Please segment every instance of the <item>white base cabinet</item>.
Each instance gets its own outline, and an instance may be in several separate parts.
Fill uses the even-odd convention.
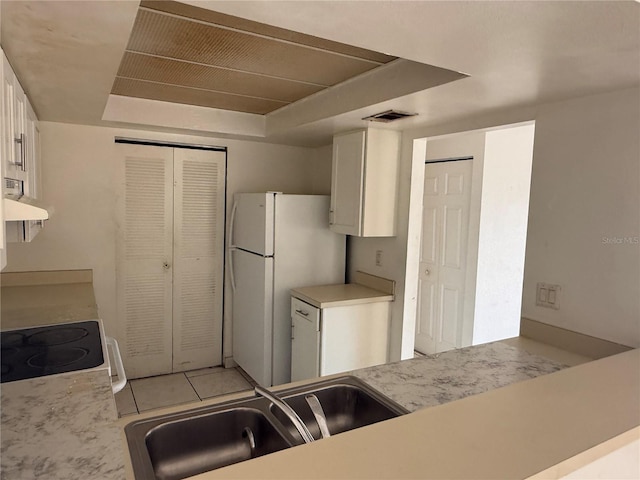
[[[388,358],[388,348],[390,303],[387,301],[329,307],[320,309],[292,296],[291,310],[292,324],[292,357],[291,380],[295,381],[339,373],[375,365],[386,363]]]

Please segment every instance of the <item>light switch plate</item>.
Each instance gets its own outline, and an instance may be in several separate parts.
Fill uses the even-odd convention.
[[[547,308],[551,308],[559,311],[559,294],[561,290],[561,286],[556,284],[537,283],[536,294],[536,305]]]

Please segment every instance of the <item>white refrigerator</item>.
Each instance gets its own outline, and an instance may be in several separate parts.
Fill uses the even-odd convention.
[[[295,195],[270,192],[266,193],[244,193],[235,195],[230,222],[228,262],[232,292],[233,359],[257,382],[266,387],[290,382],[291,368],[291,338],[290,291],[294,287],[344,283],[345,271],[346,237],[329,230],[329,195]]]

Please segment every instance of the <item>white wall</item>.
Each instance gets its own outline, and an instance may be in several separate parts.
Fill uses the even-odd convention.
[[[473,321],[473,345],[519,336],[523,277],[534,135],[534,124],[522,126],[488,131],[485,137],[484,167],[482,175],[482,194],[478,244],[475,311]]]
[[[640,346],[640,122],[640,90],[636,88],[552,104],[541,108],[537,116],[524,284],[522,316],[559,327],[634,347]],[[560,284],[559,311],[535,306],[535,291],[537,282]]]
[[[397,237],[380,239],[355,239],[351,244],[351,271],[359,269],[397,280],[397,294],[392,310],[391,359],[409,358],[412,353],[415,307],[417,283],[411,274],[413,258],[407,257],[407,246],[416,243],[415,225],[416,215],[410,211],[411,181],[414,166],[413,143],[418,139],[536,120],[536,128],[524,278],[523,316],[580,332],[634,346],[640,345],[639,259],[638,244],[602,244],[602,238],[639,236],[640,203],[639,168],[640,149],[638,145],[640,90],[636,87],[574,100],[493,112],[483,116],[466,118],[449,124],[419,128],[403,132],[399,185]],[[559,312],[535,307],[534,288],[537,281],[563,284]],[[375,252],[378,248],[384,251],[383,267],[375,267]]]
[[[56,210],[44,229],[31,244],[8,244],[8,271],[17,271],[71,269],[92,269],[94,273],[94,288],[101,316],[108,334],[117,335],[115,272],[116,236],[116,193],[115,163],[119,158],[115,151],[114,137],[119,136],[211,145],[228,147],[227,176],[227,214],[230,210],[232,194],[242,191],[256,192],[274,190],[290,193],[313,193],[326,189],[325,178],[318,174],[326,169],[325,160],[312,149],[263,143],[99,127],[41,122],[43,201]],[[230,331],[229,319],[225,312],[225,330]],[[230,342],[225,335],[225,347],[229,348]]]

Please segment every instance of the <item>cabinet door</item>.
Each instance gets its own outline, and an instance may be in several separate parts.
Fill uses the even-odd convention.
[[[0,85],[0,180],[2,183],[0,186],[0,270],[4,269],[7,263],[6,252],[6,239],[4,215],[4,205],[1,199],[4,198],[5,188],[4,180],[5,176],[6,146],[5,137],[6,119],[5,114],[4,85],[5,79],[4,74],[5,70],[4,65],[4,54],[0,47],[0,52],[3,58],[0,61],[0,79],[2,83]]]
[[[331,307],[322,310],[322,320],[320,366],[320,375],[329,375],[386,363],[388,356],[389,322],[389,302],[374,302],[365,304]]]
[[[20,104],[16,97],[21,89],[10,65],[3,54],[3,68],[2,87],[3,103],[2,120],[2,153],[4,165],[4,176],[13,179],[21,179],[21,169],[15,160],[21,157],[20,145],[16,143],[16,138],[19,138],[21,132],[20,126],[16,125],[16,119],[18,115],[16,111],[16,106]]]
[[[27,116],[27,101],[26,96],[15,75],[13,78],[13,100],[14,106],[12,111],[13,117],[12,123],[13,127],[13,142],[14,146],[13,153],[13,157],[9,157],[8,172],[7,176],[27,182],[28,180],[28,162],[27,155],[29,138],[26,130]]]
[[[346,134],[335,136],[333,146],[332,175],[330,228],[337,233],[352,235],[361,235],[361,227],[364,163],[366,131],[359,131]]]
[[[40,169],[40,161],[39,132],[38,121],[34,111],[27,99],[26,101],[25,136],[26,143],[23,147],[25,148],[25,153],[27,180],[24,185],[24,193],[32,198],[38,199],[40,195],[40,179],[39,175]],[[24,237],[19,241],[31,242],[42,229],[44,225],[44,221],[40,220],[30,220],[24,222]]]
[[[313,378],[319,376],[319,345],[320,341],[319,322],[320,313],[318,309],[292,297],[292,345],[291,368],[291,381],[295,381]]]

